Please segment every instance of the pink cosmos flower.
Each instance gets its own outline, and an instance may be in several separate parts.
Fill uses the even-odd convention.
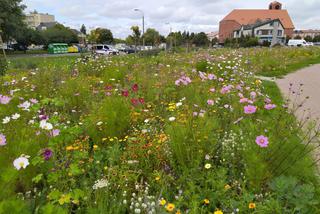
[[[265,107],[265,109],[270,110],[275,108],[277,106],[274,104],[266,104]]]
[[[0,94],[0,104],[8,104],[11,100],[13,98],[6,96],[4,96]]]
[[[32,104],[37,104],[38,102],[38,100],[33,98],[31,98],[30,101]]]
[[[211,88],[209,91],[213,93],[215,92],[215,88]]]
[[[250,95],[251,99],[255,99],[257,95],[257,93],[253,91],[250,93]]]
[[[269,98],[265,98],[265,103],[270,104],[271,103],[271,99]]]
[[[0,133],[0,146],[5,146],[6,144],[6,139],[5,135],[4,135]]]
[[[214,80],[218,78],[213,74],[208,74],[208,79],[210,80]]]
[[[256,112],[257,108],[257,107],[252,105],[248,105],[244,107],[244,113],[247,114],[252,114]]]
[[[261,136],[257,136],[256,139],[256,144],[263,148],[266,147],[268,147],[268,142],[269,144],[268,137],[266,137],[262,135]]]
[[[209,99],[208,101],[207,99],[207,104],[212,106],[213,104],[214,106],[214,100]]]
[[[241,98],[240,101],[240,103],[247,103],[248,102],[248,98]]]
[[[224,86],[220,91],[221,94],[226,94],[230,92],[230,90],[234,87],[231,85],[227,85],[229,86]]]

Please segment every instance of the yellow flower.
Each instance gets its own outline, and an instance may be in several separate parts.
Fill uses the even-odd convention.
[[[166,209],[168,212],[172,212],[175,208],[175,205],[171,203],[168,203],[167,207],[166,205]]]
[[[160,176],[158,176],[154,179],[157,181],[161,180],[160,179]]]
[[[204,199],[203,203],[204,201],[204,205],[205,203],[206,205],[210,203],[209,199]]]
[[[66,203],[70,203],[70,198],[71,198],[70,194],[65,194],[67,195],[63,194],[63,196],[62,194],[59,200],[59,204],[62,205]]]
[[[93,145],[93,149],[95,149],[95,151],[98,147],[98,145]]]
[[[181,211],[180,210],[176,210],[178,211],[174,214],[181,214]]]
[[[211,164],[207,163],[206,165],[205,163],[205,168],[208,169],[212,168],[211,167]]]
[[[160,201],[160,205],[163,206],[166,204],[166,200],[165,199],[161,199]]]
[[[213,213],[216,214],[222,214],[224,213],[220,210],[217,210]]]
[[[249,203],[249,209],[253,209],[256,208],[256,204],[254,203]]]
[[[70,151],[74,149],[73,146],[67,146],[66,149],[68,151]]]
[[[260,80],[256,80],[255,83],[257,85],[259,85],[263,82]]]
[[[226,184],[224,187],[225,190],[228,190],[232,187],[228,184]]]

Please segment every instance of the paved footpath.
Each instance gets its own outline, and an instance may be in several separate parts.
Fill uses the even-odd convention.
[[[297,118],[304,121],[308,118],[305,117],[310,117],[309,121],[316,121],[319,126],[320,124],[320,120],[317,118],[320,118],[320,64],[316,64],[297,71],[297,72],[289,74],[282,79],[278,79],[275,81],[280,89],[282,93],[285,98],[289,98],[289,105],[291,106],[299,104],[303,101],[303,104],[295,114]],[[320,149],[317,149],[314,154],[315,161],[320,159]],[[317,164],[320,173],[320,161]],[[304,98],[309,97],[308,100]]]

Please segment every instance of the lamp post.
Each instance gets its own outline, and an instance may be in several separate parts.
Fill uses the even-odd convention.
[[[144,15],[144,12],[141,10],[137,8],[135,9],[134,10],[134,11],[139,12],[142,14],[142,30],[143,34],[142,35],[143,43],[143,47],[145,47],[145,40],[144,36],[145,30]]]
[[[173,43],[172,34],[171,36],[172,31],[172,27],[168,21],[166,24],[165,22],[165,24],[170,26],[170,34],[169,32],[170,38],[170,49],[172,49]]]

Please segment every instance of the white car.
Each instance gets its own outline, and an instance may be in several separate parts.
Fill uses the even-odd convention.
[[[292,39],[288,41],[288,46],[295,47],[302,47],[311,46],[303,39]]]
[[[92,49],[93,53],[101,55],[118,55],[119,53],[119,51],[115,50],[112,46],[108,45],[100,44],[98,45],[93,45]]]

